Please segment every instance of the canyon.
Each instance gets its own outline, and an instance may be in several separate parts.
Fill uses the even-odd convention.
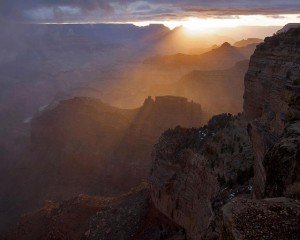
[[[76,239],[97,240],[121,239],[178,240],[221,239],[225,240],[252,239],[299,239],[299,226],[300,206],[299,201],[300,91],[300,28],[295,27],[278,33],[258,45],[249,63],[245,61],[225,70],[217,70],[217,78],[221,71],[230,79],[237,66],[243,66],[245,70],[243,112],[235,115],[224,113],[212,117],[212,113],[204,111],[201,105],[181,97],[168,96],[148,97],[140,108],[128,110],[110,106],[97,99],[89,98],[76,98],[53,102],[31,119],[31,141],[19,174],[25,177],[29,168],[31,177],[20,186],[8,187],[12,197],[18,196],[24,190],[24,199],[15,205],[38,202],[40,206],[48,197],[54,201],[48,201],[39,211],[28,205],[27,209],[33,212],[23,215],[18,226],[2,238],[7,240],[26,239]],[[192,73],[203,77],[216,75],[206,70]],[[235,77],[231,87],[244,87]],[[202,85],[191,77],[191,88]],[[105,194],[111,193],[111,197],[88,196]],[[31,190],[26,190],[26,186],[36,186]],[[224,48],[234,48],[225,43]],[[71,198],[75,193],[80,196]]]

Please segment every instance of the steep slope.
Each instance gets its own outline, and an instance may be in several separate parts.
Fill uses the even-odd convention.
[[[259,46],[251,58],[249,69],[245,78],[244,113],[250,123],[248,125],[248,130],[252,143],[254,154],[253,200],[246,200],[237,199],[228,204],[222,209],[223,239],[257,239],[261,238],[268,239],[298,239],[300,230],[298,222],[300,211],[298,199],[300,195],[299,172],[300,156],[299,152],[300,146],[300,93],[299,89],[300,69],[299,61],[300,51],[300,27],[289,30],[286,27],[276,35],[265,39],[264,43]]]

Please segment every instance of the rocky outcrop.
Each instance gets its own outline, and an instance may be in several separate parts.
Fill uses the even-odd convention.
[[[290,124],[299,120],[299,90],[300,68],[299,58],[300,52],[300,28],[295,28],[285,33],[279,34],[269,38],[266,38],[264,43],[258,46],[254,54],[251,58],[249,69],[245,77],[244,110],[245,117],[250,121],[248,128],[253,145],[255,159],[254,164],[255,177],[254,178],[254,197],[261,198],[265,196],[265,187],[267,179],[269,175],[266,170],[270,171],[270,160],[264,160],[266,154],[271,155],[273,154],[268,152],[271,148],[280,138],[285,128]],[[290,172],[289,175],[294,175]]]
[[[267,199],[260,201],[240,198],[236,198],[222,208],[223,225],[221,237],[222,240],[243,240],[262,239],[271,240],[275,239],[286,240],[294,240],[299,239],[300,227],[299,228],[300,206],[298,201],[285,198],[279,198]]]
[[[166,131],[155,146],[153,152],[154,163],[150,177],[152,201],[158,209],[179,225],[186,229],[187,235],[193,239],[201,239],[205,236],[214,236],[217,230],[214,222],[215,212],[225,203],[238,193],[249,193],[249,188],[234,193],[233,186],[244,185],[251,178],[252,158],[250,143],[246,133],[245,126],[239,117],[224,114],[213,118],[209,121],[208,125],[198,129],[185,129],[178,127],[173,130]]]

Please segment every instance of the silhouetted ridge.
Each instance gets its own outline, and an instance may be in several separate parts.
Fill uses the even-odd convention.
[[[233,46],[229,43],[227,42],[225,42],[219,47],[222,48],[228,48]]]

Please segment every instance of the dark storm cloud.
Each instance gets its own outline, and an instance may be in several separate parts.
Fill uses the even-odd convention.
[[[189,16],[210,17],[214,17],[221,18],[225,16],[230,17],[238,15],[247,15],[258,14],[269,15],[275,17],[280,14],[300,13],[300,0],[284,0],[286,1],[272,0],[267,1],[257,0],[189,0],[185,1],[173,0],[83,0],[0,0],[0,19],[9,19],[17,21],[97,21],[107,22],[108,21],[128,21],[151,20],[178,19]]]

